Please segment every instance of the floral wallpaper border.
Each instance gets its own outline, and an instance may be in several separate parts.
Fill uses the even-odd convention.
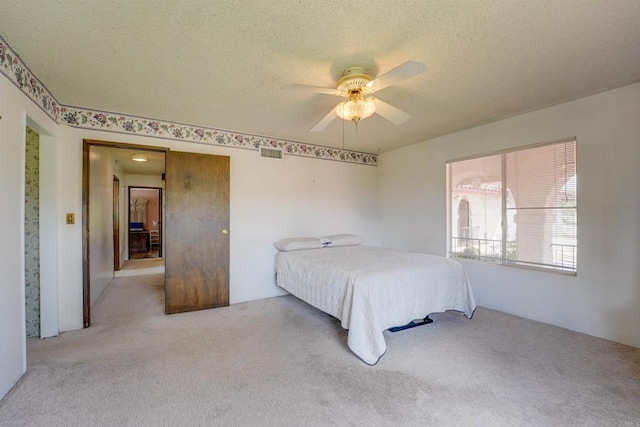
[[[10,81],[30,98],[50,117],[55,121],[57,121],[59,109],[59,105],[55,98],[52,94],[44,85],[30,70],[14,50],[8,44],[5,40],[0,37],[0,72],[7,77]]]
[[[377,155],[285,140],[235,132],[213,128],[196,126],[115,113],[110,113],[77,107],[60,106],[60,122],[76,127],[146,136],[228,147],[257,150],[262,146],[268,147],[281,148],[285,154],[377,166]]]
[[[243,149],[258,150],[262,146],[280,148],[289,155],[367,165],[377,166],[377,154],[372,154],[262,136],[240,133],[221,129],[198,126],[135,116],[64,105],[60,105],[46,87],[42,84],[5,40],[0,37],[0,72],[38,105],[46,114],[59,123],[81,128],[144,136]]]

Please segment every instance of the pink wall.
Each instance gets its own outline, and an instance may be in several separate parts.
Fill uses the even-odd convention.
[[[159,189],[131,189],[131,195],[130,202],[133,206],[133,201],[140,198],[148,200],[147,209],[147,217],[144,223],[144,228],[148,230],[152,229],[153,221],[159,221]]]

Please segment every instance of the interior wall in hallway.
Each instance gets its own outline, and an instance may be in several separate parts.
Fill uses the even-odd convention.
[[[113,176],[119,173],[109,147],[90,146],[89,153],[89,259],[90,285],[90,302],[92,307],[105,290],[112,279],[114,271],[113,224]]]
[[[27,127],[25,151],[25,296],[26,330],[27,337],[40,337],[40,282],[39,211],[39,135]]]

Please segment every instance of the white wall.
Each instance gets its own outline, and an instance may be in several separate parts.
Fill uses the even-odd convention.
[[[593,335],[640,347],[640,192],[638,188],[640,180],[640,83],[452,134],[381,155],[379,160],[380,190],[381,239],[384,245],[395,248],[444,255],[446,250],[446,193],[445,161],[489,153],[504,149],[573,137],[577,138],[578,194],[578,276],[574,277],[544,272],[470,262],[462,262],[472,282],[477,301],[481,305]]]
[[[275,285],[274,266],[275,249],[272,244],[276,239],[297,236],[319,236],[348,232],[362,235],[369,244],[378,244],[377,183],[377,169],[373,167],[287,156],[284,161],[269,159],[259,159],[257,152],[244,151],[231,159],[231,280],[237,285],[230,288],[230,296],[232,303],[283,294]]]
[[[41,338],[56,336],[59,332],[58,293],[58,223],[60,216],[58,210],[56,191],[56,158],[57,146],[55,137],[45,135],[39,127],[28,118],[28,123],[32,129],[37,129],[40,134],[40,264],[40,296]]]
[[[377,171],[375,167],[287,156],[284,161],[261,159],[256,151],[229,148],[78,129],[61,126],[59,133],[59,160],[65,159],[58,178],[58,201],[60,208],[66,212],[81,212],[82,139],[88,139],[167,147],[173,150],[231,156],[230,223],[230,303],[236,303],[284,294],[275,284],[274,267],[275,250],[272,244],[277,239],[294,236],[315,236],[347,232],[361,234],[369,243],[378,244],[377,189]],[[61,331],[82,328],[82,230],[60,225],[60,277],[59,288]],[[131,184],[127,175],[127,186]]]
[[[82,250],[82,184],[78,185],[78,181],[82,176],[82,145],[76,146],[72,149],[64,142],[72,130],[65,126],[60,126],[58,132],[57,169],[56,192],[61,219],[58,223],[58,290],[59,324],[60,332],[83,328],[82,307],[83,303]],[[64,221],[65,213],[74,213],[76,220],[74,225],[66,225]],[[79,313],[76,307],[80,307]]]
[[[26,367],[25,332],[24,252],[24,174],[25,134],[27,115],[38,127],[38,131],[52,135],[57,134],[57,125],[5,78],[0,76],[0,153],[0,222],[2,226],[2,237],[0,241],[0,305],[0,398],[6,394],[25,371]]]
[[[124,190],[128,193],[128,186],[146,187],[163,187],[162,176],[160,175],[152,175],[130,174],[125,174],[125,180],[127,188]]]
[[[106,289],[113,278],[114,268],[113,237],[113,188],[114,162],[108,148],[96,146],[91,146],[89,152],[90,189],[89,196],[89,223],[90,247],[89,251],[90,265],[90,302],[92,307]]]

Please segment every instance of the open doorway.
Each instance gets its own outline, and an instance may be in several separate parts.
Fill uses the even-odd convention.
[[[24,271],[24,296],[25,336],[45,338],[55,336],[59,334],[58,311],[58,270],[56,254],[58,250],[58,225],[59,217],[55,182],[56,170],[55,163],[57,147],[56,140],[43,127],[27,116],[25,129],[24,164],[24,254],[25,258]]]
[[[151,187],[158,193],[164,188],[165,148],[85,140],[83,146],[83,210],[82,214],[83,232],[83,305],[84,326],[88,327],[92,322],[91,308],[98,301],[118,272],[127,275],[127,263],[145,260],[129,260],[129,187]],[[160,255],[160,246],[163,203],[159,196],[156,205],[157,217],[149,221],[148,230],[153,229],[153,221],[157,221],[158,237],[157,254]],[[155,258],[163,263],[163,258]]]
[[[128,196],[129,234],[129,248],[128,246],[129,259],[156,258],[162,258],[162,187],[141,187],[129,186]]]
[[[39,161],[39,134],[27,127],[26,132],[25,155],[25,198],[24,221],[24,239],[25,261],[24,267],[25,289],[25,303],[26,337],[40,337],[40,222],[40,185],[39,172],[40,168]]]
[[[131,272],[128,264],[162,262],[165,314],[225,306],[229,306],[229,223],[230,157],[224,156],[170,151],[166,148],[83,140],[83,205],[82,212],[83,234],[83,304],[84,327],[90,327],[92,306],[101,296],[110,282],[125,275],[143,275]],[[172,204],[163,207],[163,220],[158,220],[159,246],[164,258],[128,260],[116,274],[113,263],[113,187],[114,175],[119,176],[119,188],[138,187],[162,188],[162,197]],[[126,242],[123,246],[121,260],[127,258],[129,233],[128,202],[123,200],[119,205],[122,212],[120,232]],[[145,169],[137,173],[130,172],[127,165],[130,160],[139,162]],[[154,163],[161,167],[162,174],[150,175],[149,170]]]

